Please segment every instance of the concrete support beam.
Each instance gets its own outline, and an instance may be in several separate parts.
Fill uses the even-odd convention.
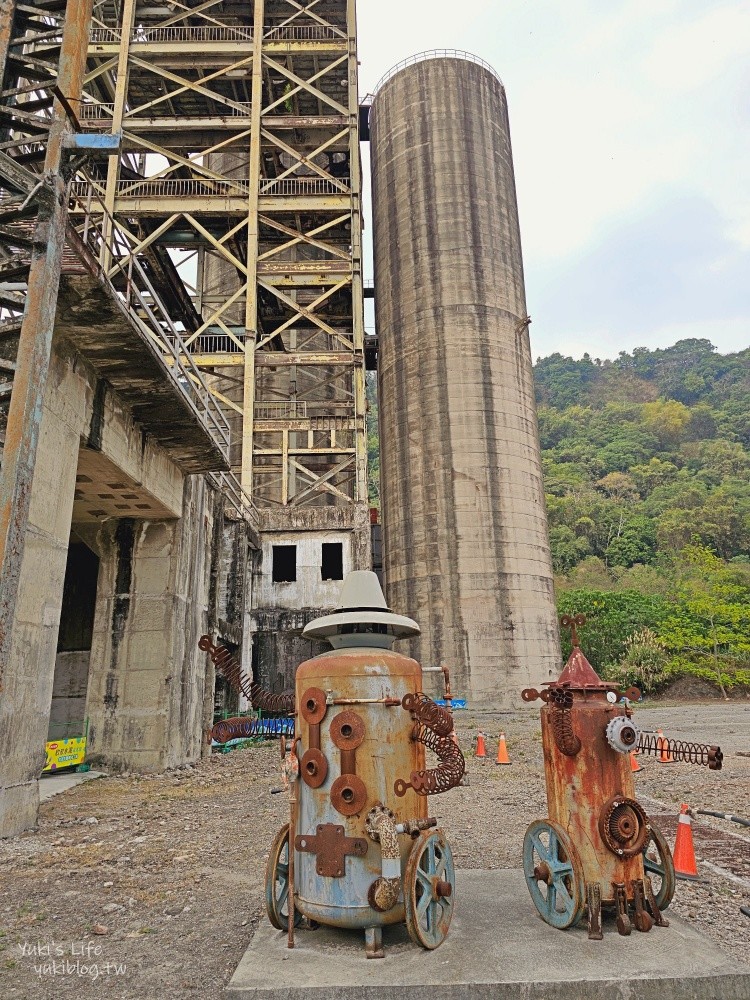
[[[30,490],[28,523],[18,576],[19,581],[14,614],[10,622],[6,648],[8,652],[0,700],[0,837],[13,836],[35,825],[38,805],[38,778],[44,764],[44,751],[51,703],[56,649],[75,486],[77,453],[86,422],[86,381],[64,354],[53,354],[43,401],[35,466]]]
[[[206,657],[197,648],[198,637],[208,628],[208,596],[210,583],[213,520],[217,512],[217,495],[201,478],[192,477],[185,480],[182,518],[177,521],[140,521],[129,519],[106,522],[99,534],[98,544],[101,560],[87,702],[91,761],[110,767],[152,772],[200,757],[207,673]]]

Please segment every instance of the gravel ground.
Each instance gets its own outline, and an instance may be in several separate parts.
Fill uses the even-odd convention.
[[[0,998],[11,1000],[91,1000],[105,995],[116,1000],[147,1000],[161,996],[219,998],[263,915],[264,862],[273,837],[288,816],[285,796],[269,794],[280,783],[276,744],[217,755],[196,765],[152,777],[110,777],[89,781],[42,804],[39,831],[0,844]],[[504,714],[456,713],[457,729],[462,747],[468,752],[478,727],[488,733],[490,758],[484,764],[472,758],[468,761],[469,785],[432,799],[432,811],[449,836],[458,868],[520,867],[523,835],[529,821],[547,816],[538,708]],[[721,744],[726,756],[721,773],[686,765],[666,766],[648,758],[636,779],[638,795],[672,842],[680,802],[750,817],[750,758],[738,754],[750,751],[750,702],[685,704],[649,703],[638,709],[637,719],[643,728],[662,727],[667,735]],[[750,963],[750,921],[738,908],[750,903],[750,831],[721,820],[702,817],[694,825],[702,882],[679,882],[671,910],[693,921],[731,957]],[[500,728],[506,732],[512,767],[498,767],[493,763]]]

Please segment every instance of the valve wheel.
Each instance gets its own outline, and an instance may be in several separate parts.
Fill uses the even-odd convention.
[[[407,861],[404,880],[404,893],[406,926],[411,939],[425,948],[431,950],[437,948],[447,935],[452,916],[455,897],[455,876],[452,852],[443,831],[435,830],[425,835],[421,835],[414,845]]]
[[[643,849],[643,857],[645,873],[650,877],[657,906],[661,912],[665,910],[670,904],[674,895],[676,885],[674,865],[671,851],[667,842],[660,829],[652,823],[650,827],[650,832]]]
[[[585,908],[584,882],[582,865],[572,842],[562,827],[548,820],[538,820],[531,823],[524,836],[523,855],[524,872],[531,897],[539,913],[548,924],[559,929],[565,929],[574,925],[580,920]]]
[[[286,930],[288,926],[289,855],[289,824],[285,824],[278,832],[273,842],[266,867],[265,889],[266,909],[269,920],[274,927],[279,930]],[[295,909],[294,922],[296,927],[302,922],[302,914]]]

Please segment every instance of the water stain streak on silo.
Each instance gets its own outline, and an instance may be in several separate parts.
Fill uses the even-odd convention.
[[[528,335],[521,250],[506,100],[501,82],[489,68],[463,57],[425,58],[396,72],[378,89],[371,113],[376,316],[379,341],[381,484],[387,597],[391,607],[405,607],[421,623],[423,635],[411,643],[411,654],[428,666],[450,665],[455,674],[455,691],[477,702],[512,703],[523,685],[540,683],[559,673],[559,648]]]

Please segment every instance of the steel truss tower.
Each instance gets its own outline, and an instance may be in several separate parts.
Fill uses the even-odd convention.
[[[233,420],[232,469],[259,508],[345,507],[366,503],[366,464],[355,0],[101,0],[95,3],[86,92],[79,114],[85,128],[123,133],[123,155],[111,158],[91,193],[127,232],[132,251],[148,261],[154,284],[181,326],[185,343]]]
[[[253,645],[255,674],[282,684],[311,647],[294,645],[304,623],[335,602],[339,585],[330,583],[351,568],[369,568],[363,297],[361,266],[361,177],[359,147],[355,0],[95,0],[80,121],[87,132],[122,134],[122,152],[75,189],[76,198],[94,218],[98,211],[119,272],[133,259],[148,275],[153,293],[231,423],[231,473],[256,511],[261,546],[255,559],[244,653]],[[282,550],[298,562],[278,580],[274,557]],[[326,544],[341,557],[326,563]],[[146,315],[151,307],[147,294],[138,307]]]

